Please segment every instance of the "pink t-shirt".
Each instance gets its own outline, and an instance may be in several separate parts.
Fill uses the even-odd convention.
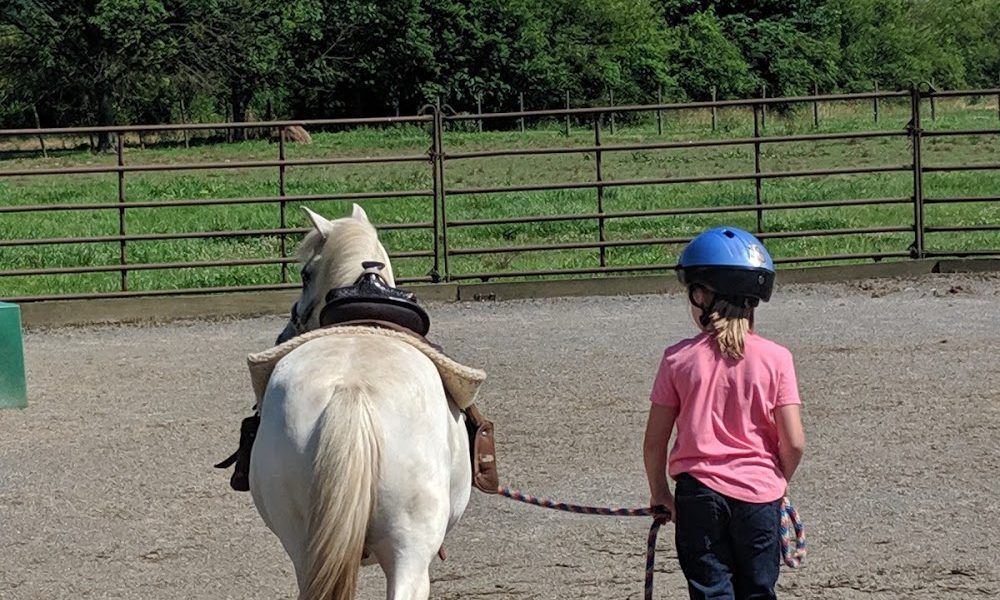
[[[787,485],[779,466],[778,437],[774,414],[776,407],[801,403],[791,353],[783,347],[755,334],[746,336],[744,358],[739,361],[722,356],[716,341],[707,332],[669,347],[665,352],[651,393],[651,403],[677,407],[677,436],[669,457],[669,473],[672,478],[687,472],[715,491],[738,500],[753,502],[770,502],[781,498]]]

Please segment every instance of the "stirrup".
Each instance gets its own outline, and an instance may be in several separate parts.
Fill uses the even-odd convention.
[[[259,413],[244,419],[241,424],[239,447],[234,453],[222,461],[214,465],[215,468],[224,469],[236,465],[230,480],[230,486],[237,491],[249,491],[249,470],[251,454],[260,420]]]

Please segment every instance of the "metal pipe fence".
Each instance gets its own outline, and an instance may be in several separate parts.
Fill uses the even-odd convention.
[[[116,136],[112,165],[0,169],[0,183],[50,177],[115,176],[116,201],[7,203],[0,196],[0,296],[16,301],[165,295],[296,288],[297,284],[289,274],[289,241],[308,229],[289,225],[288,203],[372,201],[419,204],[431,218],[376,224],[381,231],[425,231],[431,240],[420,247],[390,252],[391,258],[421,261],[425,272],[398,279],[402,282],[434,282],[665,271],[674,267],[668,260],[653,263],[631,260],[618,264],[612,250],[679,245],[692,239],[676,219],[695,217],[718,220],[730,215],[752,215],[755,233],[764,240],[791,240],[843,236],[882,240],[872,251],[777,256],[776,262],[783,265],[928,257],[1000,255],[1000,247],[950,249],[929,245],[927,236],[1000,231],[1000,224],[926,223],[927,207],[973,203],[1000,203],[1000,196],[943,195],[926,197],[924,174],[1000,171],[1000,163],[925,164],[925,138],[1000,135],[1000,129],[923,130],[920,105],[933,98],[1000,97],[1000,89],[931,91],[915,87],[911,90],[640,105],[570,108],[546,110],[466,114],[455,114],[438,102],[416,116],[325,120],[0,130],[0,139],[103,133]],[[137,132],[184,132],[186,142],[190,132],[259,129],[277,132],[276,159],[127,164],[124,135]],[[329,156],[318,158],[290,158],[284,132],[292,127],[382,127],[403,124],[419,127],[426,131],[427,152],[379,156]],[[797,105],[811,106],[814,127],[819,125],[819,103],[872,101],[877,122],[879,101],[908,100],[910,121],[904,129],[771,135],[765,134],[764,110]],[[718,109],[745,110],[754,134],[744,137],[609,143],[603,124],[616,116],[645,113],[654,118],[657,135],[662,134],[664,114],[681,111],[711,111],[714,131]],[[161,199],[136,196],[128,191],[131,178],[150,173],[255,171],[275,172],[278,194],[242,197]],[[470,121],[515,123],[517,131],[540,119],[564,120],[567,138],[572,116],[590,124],[592,143],[576,146],[511,147],[448,151],[448,127]],[[819,142],[856,142],[877,139],[906,139],[909,144],[908,163],[804,169],[768,169],[763,166],[766,149],[784,145]],[[617,154],[728,147],[744,148],[753,156],[745,171],[711,174],[613,178],[604,164]],[[404,189],[298,194],[289,193],[290,169],[360,165],[375,167],[403,164],[426,165],[430,186]],[[472,161],[542,157],[557,155],[593,157],[592,175],[584,181],[540,182],[476,185],[449,175],[458,164]],[[143,232],[130,228],[134,211],[252,205],[274,208],[273,226],[230,230]],[[907,174],[911,180],[909,195],[770,202],[766,182],[812,178]],[[631,209],[613,206],[611,195],[615,189],[737,182],[753,184],[752,198],[747,203]],[[218,256],[200,260],[145,260],[134,251],[144,241],[267,239],[277,244],[276,255],[247,258]],[[232,269],[275,266],[274,282],[177,288],[137,287],[129,274],[180,269]],[[106,235],[16,237],[1,221],[14,215],[67,219],[78,211],[116,211],[117,233]],[[837,211],[892,206],[912,208],[912,220],[867,227],[788,228],[772,217],[798,210],[828,209]],[[556,191],[593,194],[591,208],[575,212],[477,217],[462,208],[470,198],[496,206],[512,196]],[[116,263],[11,268],[3,253],[18,249],[88,244],[117,244]],[[558,223],[593,224],[593,239],[532,239],[518,244],[476,245],[463,233],[487,226],[541,226]],[[87,274],[118,274],[117,289],[29,294],[7,293],[3,281],[13,277],[56,277]],[[570,251],[593,251],[591,264],[546,268],[486,268],[474,258]],[[613,235],[613,225],[626,221],[648,223],[654,231],[619,239]]]

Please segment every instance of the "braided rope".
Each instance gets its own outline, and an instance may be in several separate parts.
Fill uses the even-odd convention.
[[[557,502],[547,498],[533,496],[508,487],[498,487],[498,493],[503,496],[516,501],[544,508],[579,514],[634,517],[639,516],[653,516],[654,520],[650,528],[647,540],[646,561],[644,587],[644,600],[652,600],[656,540],[660,527],[669,519],[663,514],[667,512],[664,506],[631,508],[609,507],[599,507]]]
[[[656,516],[650,528],[647,540],[646,563],[645,568],[644,591],[644,600],[652,600],[653,596],[654,563],[656,543],[659,530],[662,525],[667,522],[667,518],[663,516]]]
[[[500,487],[497,492],[501,495],[516,501],[540,507],[579,514],[611,516],[653,516],[662,514],[666,511],[665,507],[620,508],[616,507],[600,507],[572,504],[554,501],[548,498],[534,496],[509,487]]]
[[[534,506],[578,514],[633,517],[638,516],[654,516],[647,539],[644,596],[645,600],[652,600],[655,553],[656,543],[660,527],[667,522],[666,508],[662,506],[629,508],[617,507],[600,507],[558,502],[548,498],[534,496],[509,487],[501,486],[497,490],[500,495],[513,500]],[[806,553],[804,526],[796,510],[787,497],[782,500],[779,534],[784,564],[792,568],[800,567]]]
[[[798,568],[806,556],[806,543],[804,525],[798,513],[788,498],[784,497],[782,502],[779,534],[782,548],[782,557],[785,564],[792,568]]]

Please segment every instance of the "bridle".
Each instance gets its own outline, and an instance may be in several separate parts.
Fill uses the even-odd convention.
[[[299,312],[298,307],[298,300],[292,306],[290,313],[289,324],[291,328],[291,333],[287,326],[279,335],[274,345],[279,345],[287,340],[297,336],[308,331],[306,323],[301,315],[305,315],[306,321],[312,313],[315,307],[315,301],[307,305],[308,310]]]

